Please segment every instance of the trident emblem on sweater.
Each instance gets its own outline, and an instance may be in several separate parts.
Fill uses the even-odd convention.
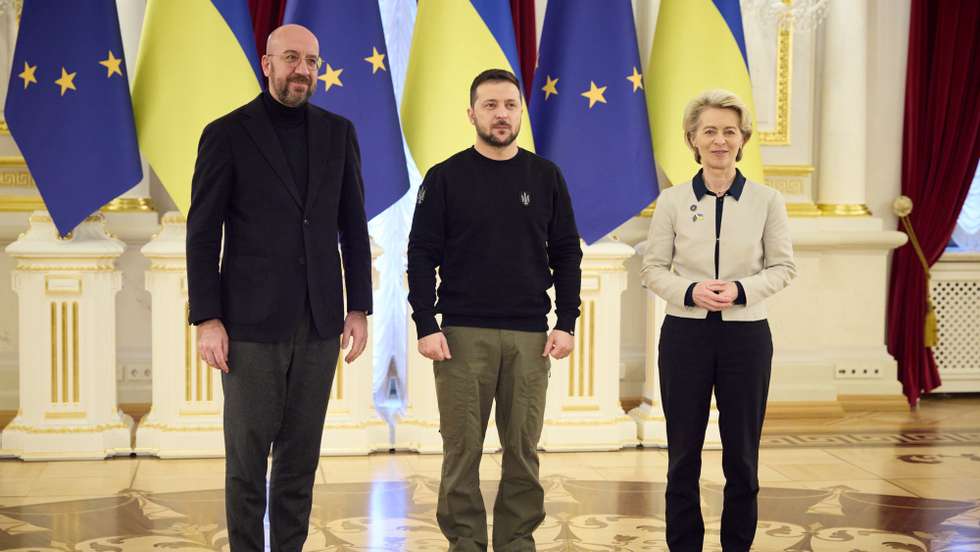
[[[525,206],[525,207],[529,205],[531,201],[531,199],[530,195],[526,192],[522,192],[520,196],[521,203]]]

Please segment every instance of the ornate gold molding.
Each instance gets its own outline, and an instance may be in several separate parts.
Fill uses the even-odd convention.
[[[95,263],[86,265],[58,264],[55,262],[64,259],[48,258],[23,258],[19,259],[15,270],[19,271],[36,272],[58,271],[69,272],[112,272],[115,270],[114,263],[114,258],[110,257],[101,258],[85,259],[96,261]],[[74,261],[78,259],[70,259]]]
[[[863,204],[817,204],[818,209],[820,210],[823,216],[846,217],[860,217],[871,216],[871,212],[867,206]]]
[[[84,411],[50,411],[44,413],[44,419],[84,419],[88,414]]]
[[[155,209],[151,199],[146,198],[119,197],[102,207],[102,212],[153,212]]]
[[[161,224],[173,224],[186,223],[186,217],[182,213],[176,212],[171,212],[166,214],[162,217]]]
[[[645,218],[651,218],[656,207],[656,201],[655,201],[642,210],[638,216]]]
[[[168,272],[181,273],[186,272],[186,262],[179,265],[172,265],[168,264],[151,262],[150,271],[155,272]]]
[[[0,167],[19,167],[26,168],[26,161],[23,157],[15,156],[0,156]]]
[[[562,406],[561,410],[567,412],[585,412],[598,411],[600,410],[600,406],[596,404],[591,404],[587,405],[568,405]]]
[[[0,119],[0,135],[9,135],[9,129],[7,124],[5,120]]]
[[[7,188],[36,190],[36,184],[27,167],[26,162],[23,157],[13,156],[5,156],[0,158],[0,188]]]
[[[32,215],[28,218],[30,223],[49,223],[53,224],[53,220],[49,214],[40,214],[36,215]],[[99,212],[86,217],[80,224],[88,222],[99,222],[105,219]],[[42,210],[46,210],[43,207]]]
[[[763,167],[766,184],[786,195],[793,196],[808,196],[806,185],[807,181],[815,171],[815,167],[811,165],[768,165]],[[820,209],[811,200],[801,202],[791,202],[786,205],[788,216],[793,217],[818,217],[822,215]]]
[[[787,214],[791,217],[818,217],[822,216],[822,213],[815,203],[786,203]]]
[[[812,165],[767,165],[763,167],[763,172],[765,176],[808,176],[815,172],[815,167]]]
[[[38,196],[0,196],[0,212],[29,212],[46,209],[42,199]]]
[[[790,145],[791,84],[792,78],[792,27],[787,25],[785,29],[780,29],[777,42],[776,115],[776,122],[774,131],[759,132],[760,143],[765,145],[780,146]]]
[[[154,429],[165,432],[223,432],[223,425],[194,425],[180,426],[158,423],[148,422],[139,424],[139,429]]]
[[[4,431],[17,431],[32,434],[62,434],[85,433],[96,433],[110,430],[119,429],[128,430],[129,428],[124,423],[113,423],[111,424],[101,424],[93,426],[85,426],[37,427],[21,424],[12,424],[6,427]]]

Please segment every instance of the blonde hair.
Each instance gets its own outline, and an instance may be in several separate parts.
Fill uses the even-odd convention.
[[[685,143],[693,151],[696,163],[701,163],[700,155],[693,143],[693,138],[698,126],[701,114],[708,108],[729,109],[734,111],[739,117],[739,129],[743,138],[743,144],[749,140],[753,133],[752,124],[752,118],[747,106],[737,95],[730,91],[722,89],[712,89],[703,92],[689,102],[685,109],[683,122],[685,134]],[[740,148],[735,161],[740,161],[742,157],[742,149]]]

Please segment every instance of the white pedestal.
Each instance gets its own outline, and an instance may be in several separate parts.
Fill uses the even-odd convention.
[[[637,426],[637,431],[640,444],[646,447],[667,448],[667,439],[665,415],[662,407],[659,383],[658,349],[660,332],[666,313],[666,301],[648,291],[646,300],[647,344],[645,364],[645,380],[642,404],[629,412]],[[704,443],[704,448],[709,450],[721,448],[720,432],[718,426],[719,413],[713,396],[712,398]],[[642,248],[644,244],[639,244],[638,249]]]
[[[368,343],[361,356],[350,365],[342,361],[346,353],[342,348],[338,359],[321,441],[321,455],[359,455],[390,448],[388,426],[375,411],[373,400],[373,318],[368,316]],[[384,251],[371,241],[372,265]],[[372,269],[372,279],[377,288],[378,274]]]
[[[407,351],[407,392],[405,414],[399,421],[396,428],[395,449],[415,451],[424,454],[443,453],[442,440],[439,430],[439,414],[432,361],[422,356],[418,351],[418,340],[416,327],[411,317],[411,307],[408,311],[407,334],[408,338]],[[495,405],[491,415],[484,442],[484,452],[491,453],[498,451],[501,447],[495,423]]]
[[[552,362],[544,426],[539,446],[548,451],[615,450],[637,444],[636,423],[622,410],[619,393],[621,309],[621,295],[627,285],[627,274],[623,262],[635,253],[632,247],[618,242],[601,242],[583,248],[581,307],[582,313],[577,323],[575,350],[568,358]]]
[[[152,296],[152,408],[137,427],[135,453],[143,455],[154,455],[162,458],[217,457],[224,456],[222,413],[223,400],[220,373],[203,362],[197,352],[197,328],[188,324],[188,296],[185,249],[186,221],[179,212],[170,212],[163,217],[161,231],[140,251],[151,261],[146,276],[146,288]]]
[[[19,413],[3,432],[1,448],[24,460],[97,459],[131,452],[131,420],[118,410],[116,399],[115,297],[121,286],[121,274],[115,268],[115,259],[125,250],[123,243],[105,234],[103,215],[93,215],[79,225],[68,239],[60,240],[47,212],[37,211],[31,215],[29,230],[5,249],[18,263],[12,275],[13,287],[19,298]]]
[[[442,440],[439,431],[439,415],[432,361],[422,356],[418,351],[418,337],[415,325],[411,318],[412,308],[408,307],[407,340],[406,395],[404,416],[399,420],[395,430],[395,448],[414,451],[426,454],[442,452]]]

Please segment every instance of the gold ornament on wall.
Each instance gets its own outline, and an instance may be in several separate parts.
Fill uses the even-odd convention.
[[[924,346],[928,348],[934,348],[938,343],[937,318],[931,298],[930,285],[930,267],[914,231],[909,216],[913,209],[913,202],[909,196],[901,195],[893,201],[893,212],[900,220],[903,226],[923,269],[926,283],[925,288],[926,314],[924,324]]]

